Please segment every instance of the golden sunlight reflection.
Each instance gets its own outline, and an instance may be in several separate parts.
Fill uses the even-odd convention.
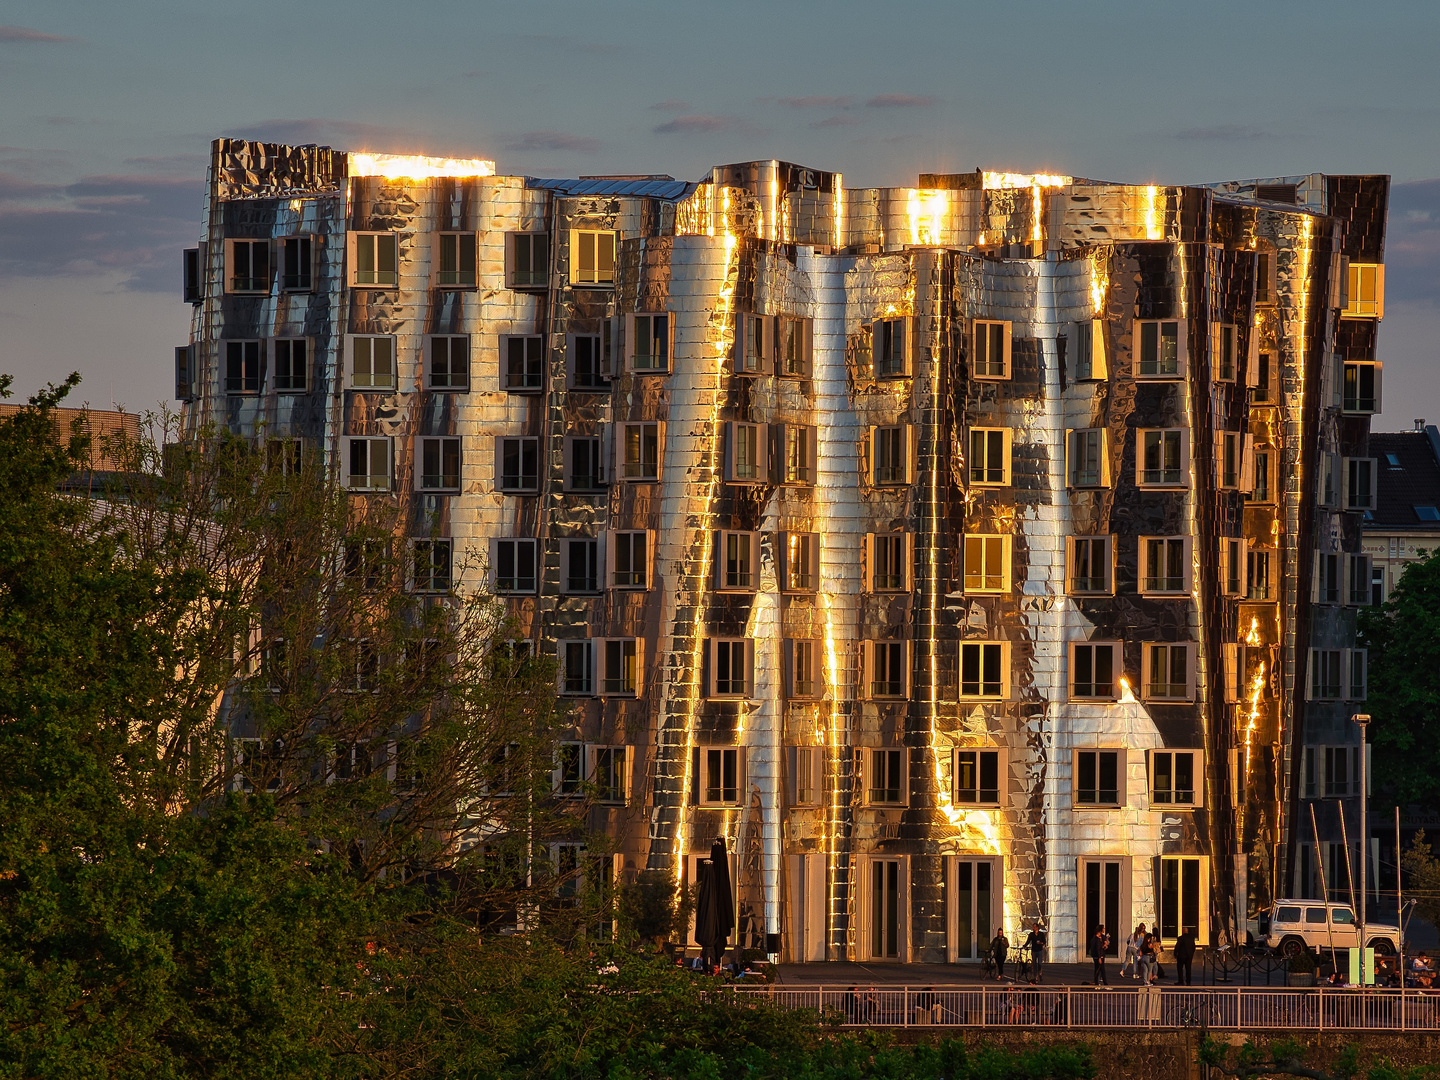
[[[1138,704],[1130,682],[1126,677],[1122,676],[1119,680],[1121,693],[1117,699],[1119,703],[1128,704]]]
[[[439,177],[481,177],[495,175],[495,162],[491,160],[446,158],[354,152],[349,155],[349,172],[351,176],[376,176],[391,179],[405,178],[418,180]]]

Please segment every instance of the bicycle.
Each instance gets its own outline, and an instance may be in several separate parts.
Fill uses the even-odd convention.
[[[1209,1026],[1209,1019],[1210,1006],[1198,1004],[1196,1005],[1184,1005],[1171,1010],[1169,1017],[1172,1026],[1176,1026],[1184,1028],[1204,1028]]]
[[[984,957],[984,964],[982,970],[982,978],[988,980],[998,978],[998,969],[992,952],[987,951]]]

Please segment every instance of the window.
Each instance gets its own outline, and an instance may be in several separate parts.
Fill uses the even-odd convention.
[[[776,373],[781,376],[810,377],[812,370],[812,328],[810,319],[781,316],[775,320],[776,351]]]
[[[622,804],[628,801],[629,779],[627,746],[590,746],[589,750],[590,762],[589,776],[599,803]]]
[[[1343,649],[1311,649],[1309,661],[1310,669],[1310,700],[1366,700],[1367,655],[1365,650]]]
[[[1351,262],[1348,267],[1347,290],[1347,305],[1340,311],[1341,318],[1382,318],[1384,303],[1384,266],[1380,264],[1365,264]]]
[[[1264,549],[1249,549],[1246,553],[1247,569],[1245,598],[1252,601],[1267,601],[1271,599],[1271,566],[1272,552]]]
[[[711,664],[709,698],[745,698],[750,696],[753,684],[753,642],[749,639],[716,639],[711,642]]]
[[[569,339],[569,364],[571,388],[579,390],[599,390],[607,388],[612,370],[612,327],[610,321],[601,322],[601,332],[596,334],[574,334]]]
[[[390,487],[391,449],[389,438],[371,438],[349,437],[342,441],[347,444],[344,449],[345,459],[348,465],[345,486],[351,490],[389,491]]]
[[[733,805],[739,802],[745,791],[744,768],[744,749],[735,747],[696,747],[693,752],[692,769],[694,802],[710,805]]]
[[[309,343],[307,338],[282,338],[274,340],[274,370],[272,382],[273,389],[280,393],[302,393],[308,389]]]
[[[1011,587],[1010,576],[1010,552],[1011,540],[1010,536],[982,535],[969,534],[963,537],[964,575],[964,588],[967,593],[1008,593]]]
[[[877,593],[888,592],[908,592],[911,587],[911,564],[909,558],[908,533],[868,534],[866,540],[866,551],[870,590]]]
[[[444,336],[432,336],[429,341],[428,387],[433,390],[446,391],[463,391],[469,388],[469,335],[449,335]]]
[[[1141,487],[1180,486],[1185,482],[1185,473],[1188,469],[1188,432],[1183,429],[1143,429],[1138,432],[1139,461],[1137,467],[1137,482]]]
[[[1366,650],[1352,649],[1347,651],[1346,660],[1347,670],[1346,689],[1346,699],[1352,701],[1365,701],[1367,696],[1368,653]]]
[[[1176,321],[1136,321],[1135,330],[1139,353],[1138,360],[1137,379],[1174,379],[1185,375],[1183,345],[1180,334],[1180,323]]]
[[[1067,546],[1069,559],[1068,574],[1068,591],[1073,594],[1107,595],[1113,591],[1113,536],[1082,536],[1070,538]]]
[[[1374,459],[1345,458],[1346,484],[1346,509],[1367,511],[1375,509],[1375,472],[1376,464]]]
[[[1262,305],[1275,303],[1275,260],[1274,253],[1269,251],[1257,251],[1256,256],[1256,274],[1255,303]]]
[[[507,233],[508,283],[511,288],[524,289],[548,286],[549,277],[549,235],[545,233]],[[613,278],[613,234],[609,234],[611,238],[607,282]],[[591,267],[594,268],[594,242],[591,247]]]
[[[563,797],[576,797],[582,794],[584,750],[583,744],[563,742],[558,745],[555,752],[553,778],[554,794]],[[559,845],[563,852],[567,849],[573,849],[574,845]],[[573,860],[570,865],[573,870]]]
[[[811,806],[820,804],[823,787],[823,767],[824,763],[823,748],[812,746],[787,746],[786,751],[786,764],[788,800],[790,806]]]
[[[1303,798],[1346,797],[1360,792],[1360,746],[1329,746],[1305,746],[1303,760]]]
[[[1163,942],[1173,943],[1186,928],[1194,932],[1198,943],[1208,944],[1208,924],[1207,911],[1210,900],[1208,861],[1205,857],[1183,856],[1165,856],[1160,859],[1158,918],[1159,937]]]
[[[1077,806],[1118,806],[1123,804],[1121,781],[1124,775],[1125,750],[1116,749],[1080,750],[1075,752],[1075,802]]]
[[[386,577],[388,554],[388,545],[385,540],[348,538],[343,543],[343,572],[346,580],[351,586],[368,593],[378,589]]]
[[[417,478],[417,491],[458,491],[461,483],[461,440],[457,437],[421,437],[419,441],[419,466]]]
[[[1337,604],[1342,602],[1341,556],[1336,553],[1316,552],[1315,577],[1312,598],[1314,602],[1328,604]]]
[[[1348,590],[1347,603],[1359,606],[1367,606],[1372,602],[1371,589],[1373,579],[1371,557],[1364,554],[1351,554],[1347,556],[1348,570]]]
[[[262,364],[264,353],[263,342],[256,340],[240,341],[228,340],[224,342],[226,363],[226,393],[231,395],[256,394],[260,391]]]
[[[1271,463],[1274,452],[1269,448],[1255,450],[1253,457],[1253,476],[1250,500],[1257,503],[1267,503],[1271,501],[1272,488],[1271,483]]]
[[[563,489],[568,492],[588,493],[603,490],[606,484],[604,439],[597,436],[565,436],[563,446],[564,469],[563,474]]]
[[[393,389],[397,386],[394,338],[386,336],[357,336],[350,336],[351,363],[350,368],[350,388],[358,390]]]
[[[1247,541],[1242,538],[1225,537],[1220,539],[1220,575],[1222,592],[1227,596],[1241,596],[1246,590],[1248,565],[1246,555]]]
[[[1117,685],[1121,670],[1121,648],[1119,642],[1071,642],[1069,672],[1070,677],[1069,696],[1071,700],[1114,701],[1117,697]]]
[[[908,320],[904,318],[876,320],[872,325],[872,341],[874,372],[875,378],[889,378],[902,377],[910,374],[908,347]]]
[[[1104,318],[1086,320],[1075,323],[1076,337],[1076,350],[1074,364],[1074,378],[1078,381],[1107,379],[1108,369]]]
[[[871,428],[871,447],[872,459],[871,482],[872,486],[902,486],[912,483],[911,462],[911,429],[907,424],[898,426],[876,427]]]
[[[504,358],[504,387],[511,392],[523,392],[541,390],[544,382],[543,361],[543,338],[538,335],[507,335],[501,337],[501,347]]]
[[[642,590],[649,588],[650,570],[650,554],[652,547],[652,535],[646,531],[617,531],[609,534],[608,543],[608,554],[610,562],[610,583],[612,588],[629,590],[633,589]]]
[[[616,234],[611,231],[577,230],[571,230],[571,283],[577,285],[614,285]],[[540,268],[536,265],[531,274],[538,273]]]
[[[432,593],[445,592],[451,588],[453,577],[453,542],[448,539],[415,540],[412,550],[412,590],[416,592]]]
[[[976,320],[974,327],[973,378],[985,380],[1008,380],[1011,376],[1011,322]]]
[[[778,451],[783,467],[783,483],[787,485],[809,485],[815,483],[818,454],[817,427],[785,424],[778,426]]]
[[[861,932],[861,938],[869,945],[869,954],[865,959],[901,959],[908,955],[908,925],[907,908],[909,899],[904,860],[900,859],[869,857],[868,862],[868,895],[864,913],[869,933]]]
[[[866,805],[904,805],[907,801],[904,774],[904,751],[899,749],[868,749],[864,752]]]
[[[352,287],[378,287],[398,285],[398,233],[350,233],[351,249]]]
[[[436,285],[442,288],[460,288],[473,287],[477,284],[476,271],[477,250],[476,233],[439,233],[439,253]]]
[[[1078,488],[1109,486],[1106,430],[1097,428],[1072,430],[1067,433],[1067,486]]]
[[[1335,508],[1339,502],[1343,479],[1342,460],[1339,455],[1322,452],[1318,457],[1319,484],[1318,497],[1319,505],[1329,508]]]
[[[593,642],[588,640],[562,640],[559,644],[561,667],[562,694],[576,696],[592,696],[594,689],[594,655]]]
[[[1430,522],[1440,521],[1440,510],[1436,506],[1426,505],[1414,505],[1413,509],[1418,520]]]
[[[1168,807],[1193,807],[1201,804],[1201,792],[1195,781],[1204,774],[1200,765],[1204,754],[1197,750],[1151,750],[1150,755],[1150,784],[1152,805]]]
[[[670,337],[669,330],[670,320],[668,314],[637,314],[630,317],[631,342],[630,363],[631,370],[640,373],[667,372],[670,365]]]
[[[753,591],[758,585],[759,534],[750,532],[720,532],[718,536],[717,589],[726,590]]]
[[[1211,365],[1213,378],[1219,381],[1234,382],[1237,377],[1237,327],[1233,324],[1213,323],[1211,331]]]
[[[1143,696],[1146,701],[1187,701],[1193,699],[1193,648],[1191,644],[1147,643],[1143,647],[1144,666],[1143,679]]]
[[[498,489],[503,492],[521,493],[539,491],[539,439],[534,437],[502,437],[497,439],[498,475]]]
[[[862,643],[866,670],[869,695],[873,699],[890,698],[903,698],[908,696],[909,670],[907,659],[908,655],[908,641],[873,641]]]
[[[1140,592],[1147,594],[1188,594],[1191,590],[1191,561],[1189,557],[1190,537],[1140,537],[1141,575]]]
[[[281,241],[281,290],[288,292],[308,292],[313,290],[314,266],[314,243],[310,236],[285,237]]]
[[[734,370],[736,375],[750,375],[766,373],[770,366],[769,362],[773,352],[773,320],[761,315],[742,313],[737,316],[737,327],[734,348]]]
[[[649,481],[658,480],[660,467],[661,423],[652,421],[640,422],[624,422],[620,424],[621,468],[621,478],[628,481]]]
[[[538,540],[531,538],[498,538],[493,541],[494,588],[496,592],[502,594],[534,594],[538,589]]]
[[[954,750],[952,798],[957,805],[998,805],[1000,801],[1003,751],[998,749],[971,749],[963,748]]]
[[[600,644],[601,680],[600,691],[602,695],[625,696],[636,696],[642,646],[640,640],[633,638],[603,640]]]
[[[188,346],[175,347],[174,353],[175,361],[175,399],[183,402],[193,400],[196,387],[196,346]]]
[[[959,694],[962,698],[1005,699],[1008,695],[1008,643],[993,641],[965,641],[960,643],[960,661]]]
[[[980,486],[1008,486],[1011,482],[1011,429],[971,429],[969,441],[969,458],[967,471],[970,484]]]
[[[787,688],[787,697],[794,699],[809,699],[822,696],[824,686],[821,667],[824,645],[822,641],[807,639],[787,639],[785,643]]]
[[[379,679],[379,657],[373,642],[367,639],[349,641],[351,662],[350,684],[347,688],[350,692],[371,693],[378,691]]]
[[[304,446],[303,440],[296,438],[271,438],[266,440],[266,470],[284,477],[298,476],[302,473],[305,461]]]
[[[761,424],[727,422],[725,426],[725,479],[732,483],[759,483],[766,480],[765,453],[767,447]]]
[[[203,302],[205,290],[204,281],[204,267],[201,248],[183,249],[182,262],[182,298],[185,303],[198,304]]]
[[[1342,388],[1342,411],[1348,413],[1371,414],[1380,412],[1380,389],[1382,366],[1379,362],[1365,362],[1349,361],[1343,363]]]
[[[265,239],[250,240],[234,239],[226,241],[226,293],[268,294],[270,290],[270,241]]]
[[[1216,435],[1216,486],[1221,489],[1239,489],[1242,485],[1244,466],[1244,440],[1241,432],[1219,431]]]
[[[597,593],[601,588],[601,579],[599,575],[600,558],[598,538],[566,538],[561,542],[562,562],[562,583],[564,592],[574,594]]]
[[[1250,401],[1255,404],[1268,404],[1275,401],[1277,385],[1274,358],[1274,354],[1267,351],[1261,351],[1256,354],[1255,371],[1250,392]]]
[[[780,543],[782,591],[792,593],[812,593],[818,588],[820,561],[820,536],[814,533],[789,532],[779,534]]]

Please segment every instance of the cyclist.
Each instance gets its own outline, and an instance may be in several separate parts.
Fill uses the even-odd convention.
[[[1032,923],[1032,928],[1023,945],[1023,955],[1028,956],[1029,962],[1028,968],[1029,982],[1033,984],[1039,982],[1041,977],[1041,967],[1044,955],[1045,941],[1045,932],[1039,921]]]

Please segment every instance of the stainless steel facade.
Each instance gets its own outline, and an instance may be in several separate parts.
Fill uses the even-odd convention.
[[[211,422],[257,438],[298,438],[324,453],[357,501],[399,500],[413,539],[450,541],[462,588],[497,588],[538,650],[559,657],[579,744],[627,748],[626,797],[595,813],[622,844],[621,870],[665,869],[684,882],[717,834],[735,851],[742,931],[783,958],[943,962],[974,958],[997,926],[1045,921],[1055,959],[1078,959],[1094,923],[1199,927],[1203,941],[1231,941],[1272,897],[1298,889],[1315,786],[1305,748],[1355,743],[1347,719],[1364,684],[1345,576],[1358,547],[1367,416],[1346,393],[1356,367],[1376,360],[1372,282],[1382,290],[1386,178],[1313,176],[1196,187],[1152,187],[993,172],[921,176],[915,189],[845,189],[841,176],[773,160],[721,166],[697,184],[652,177],[551,180],[494,175],[490,163],[397,159],[218,139],[214,145],[204,242],[192,258],[193,339],[178,355],[177,389],[192,429]],[[1322,800],[1322,840],[1339,831],[1333,808]]]

